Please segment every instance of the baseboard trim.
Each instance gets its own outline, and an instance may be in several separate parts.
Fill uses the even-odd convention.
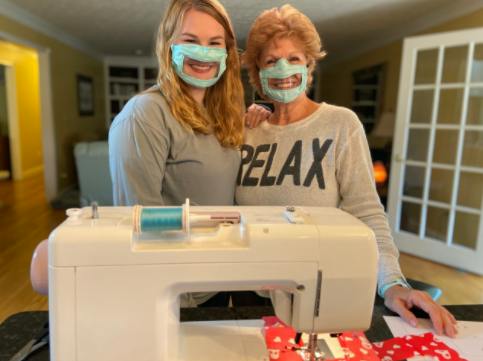
[[[42,165],[35,167],[25,170],[22,171],[22,179],[29,178],[38,175],[39,173],[43,173],[44,169],[44,166]]]

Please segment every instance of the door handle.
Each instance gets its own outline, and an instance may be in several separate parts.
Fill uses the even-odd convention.
[[[401,155],[400,154],[396,154],[394,157],[394,161],[396,162],[400,162],[398,163],[405,161],[405,159],[401,157]]]

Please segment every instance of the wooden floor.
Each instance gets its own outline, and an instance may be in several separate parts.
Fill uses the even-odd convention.
[[[47,309],[47,297],[40,296],[32,290],[29,279],[29,268],[32,253],[39,241],[46,238],[49,234],[64,218],[65,211],[52,209],[47,203],[44,193],[43,177],[39,176],[18,182],[0,181],[0,312],[0,323],[11,314],[22,311]]]
[[[38,176],[21,182],[0,181],[0,323],[13,313],[29,310],[47,310],[47,298],[36,294],[31,288],[29,278],[29,266],[32,253],[38,242],[46,237],[65,217],[63,210],[53,210],[46,202],[42,177]],[[443,289],[442,304],[483,304],[483,277],[474,275],[431,262],[415,257],[402,254],[401,259],[401,265],[406,276],[436,285]]]

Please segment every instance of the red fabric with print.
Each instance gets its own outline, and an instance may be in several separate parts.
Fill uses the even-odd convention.
[[[402,337],[398,337],[382,342],[374,343],[373,345],[375,350],[382,361],[397,361],[406,359],[415,356],[430,356],[439,361],[468,361],[465,359],[461,358],[457,352],[436,338],[433,333],[427,333],[420,335],[413,335]]]
[[[338,336],[338,340],[345,354],[344,358],[328,360],[326,361],[395,361],[404,360],[416,356],[431,356],[439,361],[468,361],[459,356],[457,352],[439,340],[431,333],[426,333],[422,335],[414,335],[394,338],[381,342],[371,344],[366,338],[362,332],[345,332]],[[304,345],[301,340],[297,345],[294,340],[296,333],[294,329],[284,323],[276,317],[272,316],[263,318],[265,323],[264,328],[264,334],[267,347],[269,353],[270,361],[302,361],[301,356],[294,351]]]
[[[263,330],[269,355],[270,361],[302,361],[301,356],[294,351],[304,345],[302,340],[296,345],[294,339],[297,332],[292,328],[284,323],[276,317],[263,317],[265,325]],[[339,359],[326,360],[329,361],[380,361],[373,349],[371,344],[366,338],[362,332],[345,332],[338,337],[340,343],[345,353],[346,357]]]
[[[378,361],[380,360],[377,354],[373,349],[372,344],[368,341],[363,332],[343,332],[338,338],[345,355],[345,359],[338,359],[343,360],[374,361]]]
[[[304,345],[301,340],[299,344],[295,344],[296,330],[287,325],[273,315],[269,317],[263,317],[264,323],[265,323],[263,331],[267,348],[269,355],[270,361],[302,361],[302,359],[293,349]]]

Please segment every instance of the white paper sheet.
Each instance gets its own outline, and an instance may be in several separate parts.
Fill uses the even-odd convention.
[[[451,338],[444,336],[440,336],[436,335],[437,338],[458,352],[461,357],[466,359],[469,361],[483,361],[483,322],[462,321],[458,321],[457,327],[458,329],[458,334],[455,338]],[[417,335],[435,331],[432,328],[431,322],[427,319],[418,319],[418,326],[415,328],[410,325],[399,317],[393,316],[384,316],[384,319],[394,337],[401,337],[407,335]]]

